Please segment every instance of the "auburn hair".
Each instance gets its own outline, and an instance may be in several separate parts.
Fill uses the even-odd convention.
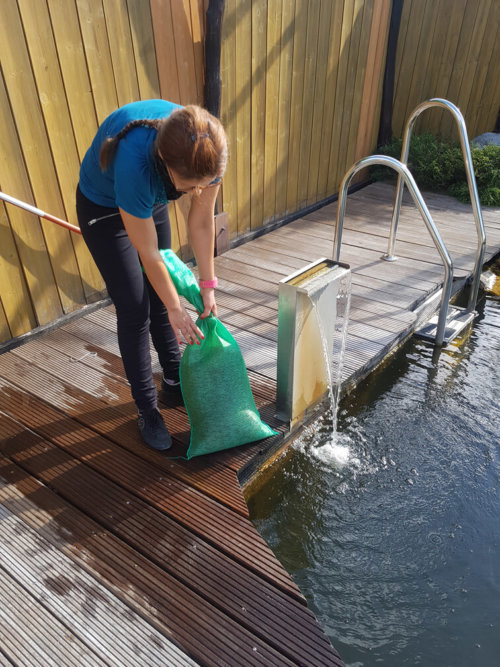
[[[149,127],[157,130],[156,149],[165,163],[183,178],[196,180],[210,177],[221,178],[225,171],[228,154],[226,134],[220,120],[201,107],[196,105],[187,105],[172,112],[168,117],[159,119],[140,119],[129,122],[115,137],[108,137],[100,146],[100,165],[103,172],[110,166],[115,157],[119,142],[129,132],[137,127]]]

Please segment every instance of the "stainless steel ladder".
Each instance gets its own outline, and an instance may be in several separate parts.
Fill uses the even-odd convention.
[[[353,177],[360,169],[377,164],[389,167],[398,172],[398,177],[387,253],[381,257],[387,261],[397,261],[394,251],[404,186],[406,185],[433,239],[444,265],[444,281],[438,314],[414,333],[419,336],[432,340],[439,346],[449,343],[474,319],[486,242],[485,233],[466,128],[462,114],[456,106],[444,99],[433,98],[417,106],[410,116],[405,127],[400,161],[383,155],[375,155],[364,158],[355,163],[345,175],[340,187],[333,255],[334,261],[339,261],[341,240],[348,188]],[[434,223],[417,185],[407,166],[411,135],[416,120],[423,111],[432,107],[441,107],[451,112],[457,122],[478,239],[473,274],[473,279],[467,308],[460,308],[449,304],[452,289],[453,275],[453,263]]]

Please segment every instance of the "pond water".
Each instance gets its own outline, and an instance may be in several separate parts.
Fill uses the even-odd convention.
[[[469,336],[437,353],[431,344],[414,338],[340,405],[337,432],[332,438],[332,417],[328,414],[294,445],[264,487],[249,502],[252,520],[301,589],[329,638],[349,667],[420,665],[427,667],[498,666],[500,662],[500,298],[490,293],[478,303],[479,316]]]

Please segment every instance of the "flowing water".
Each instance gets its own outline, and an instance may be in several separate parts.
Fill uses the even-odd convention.
[[[332,337],[327,336],[324,330],[324,323],[318,311],[318,304],[312,304],[315,311],[318,325],[323,345],[323,357],[328,379],[329,397],[328,411],[332,414],[328,422],[328,429],[333,437],[336,432],[337,418],[337,407],[341,389],[347,333],[351,299],[351,276],[349,271],[341,279],[337,287],[337,295],[335,301],[335,311]],[[328,349],[327,339],[330,343],[332,349]]]
[[[489,295],[478,304],[480,314],[470,334],[458,343],[438,352],[429,343],[413,339],[393,357],[386,367],[373,375],[340,405],[337,433],[334,429],[334,415],[329,411],[296,443],[273,476],[249,504],[254,523],[305,594],[314,613],[346,663],[350,667],[420,665],[427,667],[494,666],[500,664],[500,297]]]

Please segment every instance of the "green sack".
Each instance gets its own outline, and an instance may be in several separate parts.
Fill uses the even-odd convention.
[[[198,318],[196,323],[205,336],[200,345],[187,345],[181,359],[180,372],[181,388],[191,427],[191,437],[186,459],[238,446],[278,434],[261,420],[255,404],[242,354],[236,341],[223,324],[215,316],[211,315],[204,319]],[[197,280],[190,270],[171,249],[160,251],[178,293],[183,296],[201,313],[204,307]]]

